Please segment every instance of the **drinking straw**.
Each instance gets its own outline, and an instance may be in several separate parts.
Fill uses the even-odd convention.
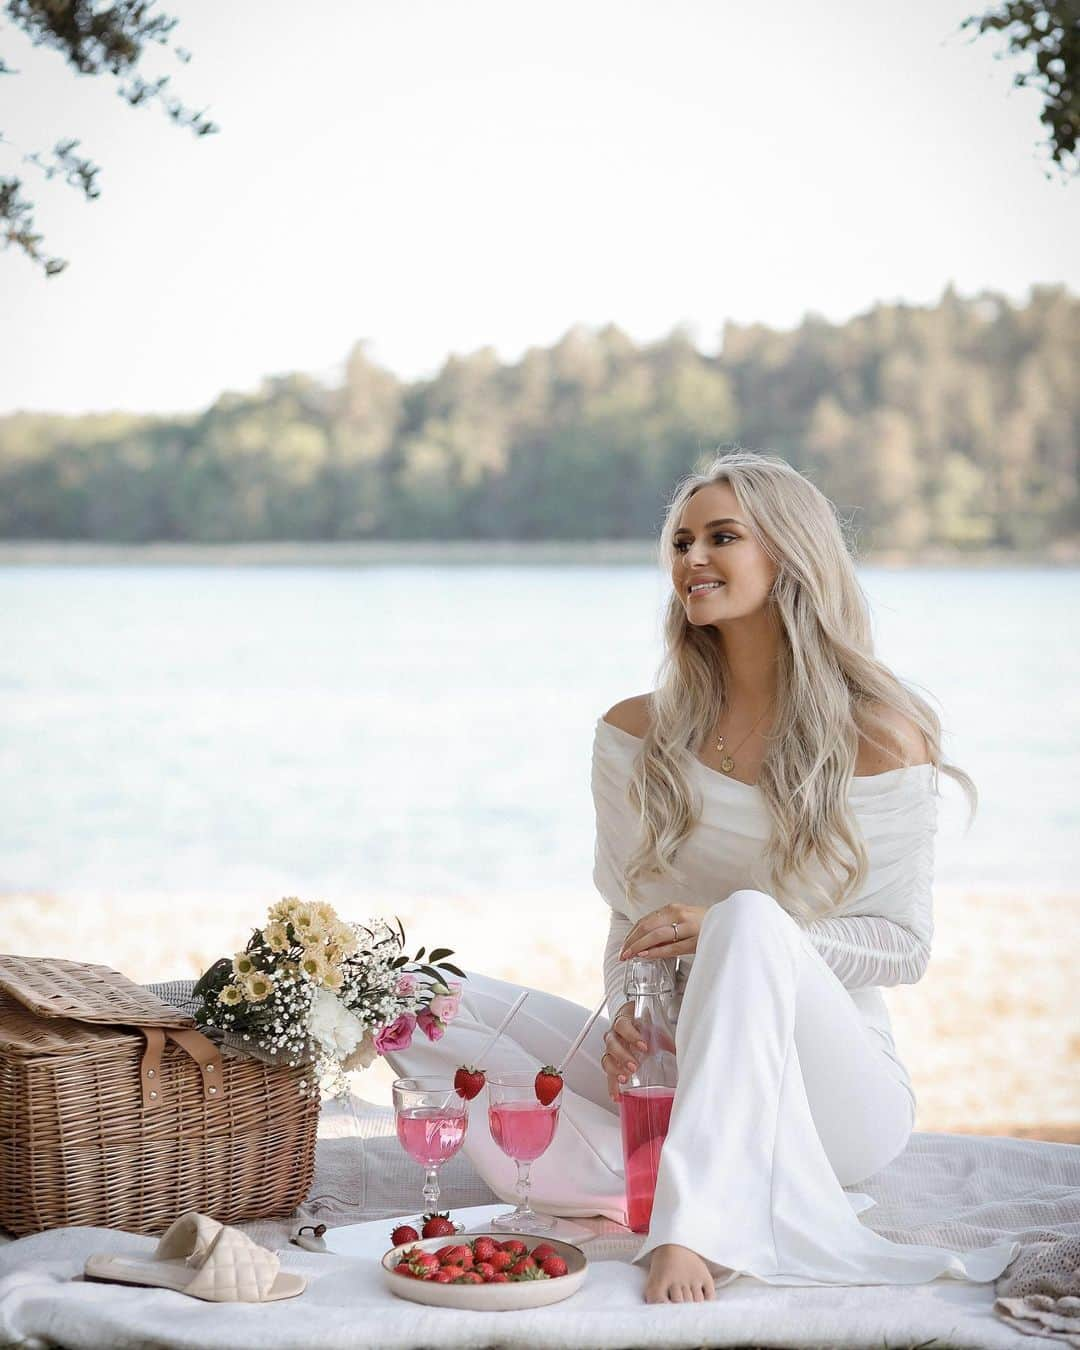
[[[528,996],[529,990],[524,990],[518,997],[484,1048],[480,1055],[476,1058],[475,1062],[478,1067],[482,1067],[484,1059],[490,1052]]]
[[[588,1018],[564,1058],[558,1071],[560,1075],[564,1074],[567,1066],[582,1044],[590,1029],[606,1006],[606,995]]]

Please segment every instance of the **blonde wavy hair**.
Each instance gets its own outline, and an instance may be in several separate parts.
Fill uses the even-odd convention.
[[[776,717],[758,780],[773,821],[763,861],[771,894],[790,912],[808,921],[843,905],[862,885],[868,870],[867,848],[847,798],[861,737],[887,753],[892,749],[874,737],[885,727],[874,708],[891,709],[908,717],[924,734],[933,766],[933,791],[938,797],[941,771],[961,784],[974,819],[979,793],[965,771],[942,761],[940,719],[927,701],[904,685],[874,654],[869,609],[835,507],[814,484],[781,458],[738,449],[717,456],[703,471],[686,476],[676,487],[658,542],[658,560],[669,579],[674,555],[673,539],[686,504],[701,487],[729,483],[755,539],[779,569],[767,603],[774,606],[780,632]],[[675,858],[700,816],[687,771],[726,704],[730,673],[718,629],[691,624],[673,587],[664,618],[665,649],[651,702],[651,719],[626,792],[640,818],[643,840],[624,868],[628,898],[645,877],[683,878]],[[835,885],[832,893],[809,873],[814,861]],[[807,891],[823,903],[814,906],[805,897]]]

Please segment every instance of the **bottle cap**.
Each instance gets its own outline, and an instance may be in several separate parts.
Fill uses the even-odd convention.
[[[656,995],[672,993],[675,988],[675,981],[670,962],[666,957],[658,959],[634,959],[627,963],[624,992],[629,997],[640,995]]]

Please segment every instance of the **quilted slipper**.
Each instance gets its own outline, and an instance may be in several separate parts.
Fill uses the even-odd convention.
[[[245,1233],[192,1210],[176,1219],[164,1233],[150,1258],[97,1254],[87,1257],[84,1271],[85,1279],[166,1288],[212,1302],[264,1302],[294,1297],[302,1293],[308,1283],[305,1276],[280,1271],[280,1257],[252,1241]]]

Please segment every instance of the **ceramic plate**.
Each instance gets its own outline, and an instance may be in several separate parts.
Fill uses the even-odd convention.
[[[515,1236],[530,1250],[546,1241],[567,1264],[567,1274],[546,1280],[483,1284],[444,1284],[408,1278],[395,1274],[393,1269],[403,1248],[392,1248],[381,1259],[384,1280],[395,1295],[423,1304],[451,1308],[498,1311],[541,1307],[561,1301],[573,1295],[584,1282],[588,1267],[585,1255],[579,1248],[569,1243],[540,1235],[490,1232],[466,1234],[469,1241],[481,1236],[489,1236],[500,1242]],[[444,1237],[419,1240],[407,1245],[434,1252],[454,1240]]]

